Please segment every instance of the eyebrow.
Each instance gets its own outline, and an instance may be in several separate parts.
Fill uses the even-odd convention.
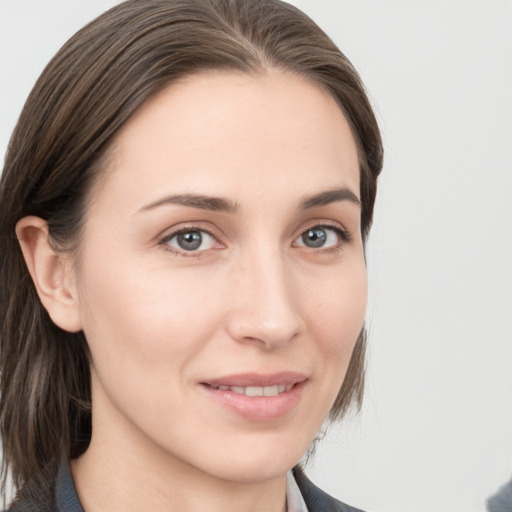
[[[233,214],[237,213],[240,209],[240,205],[232,200],[223,198],[204,195],[192,194],[178,194],[163,197],[142,207],[140,211],[149,211],[165,205],[171,205],[175,204],[199,209],[209,211]],[[343,188],[325,191],[312,195],[307,195],[302,198],[299,204],[299,210],[305,210],[325,206],[334,202],[344,201],[348,201],[360,207],[361,203],[357,196],[348,188],[342,187]]]
[[[175,195],[169,195],[142,207],[140,211],[145,211],[152,210],[161,206],[175,204],[215,212],[223,212],[233,214],[239,211],[239,204],[228,199],[203,195],[191,194],[179,194]]]
[[[322,192],[312,195],[307,195],[302,198],[299,208],[303,210],[325,206],[334,202],[347,201],[352,203],[360,207],[361,203],[360,199],[349,189],[345,187]]]

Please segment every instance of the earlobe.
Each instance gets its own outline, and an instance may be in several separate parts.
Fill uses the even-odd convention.
[[[21,219],[16,226],[16,232],[25,261],[40,299],[52,320],[59,327],[70,332],[76,332],[81,330],[82,326],[75,281],[72,266],[72,257],[68,254],[61,254],[55,251],[51,245],[46,221],[38,217],[30,216]]]

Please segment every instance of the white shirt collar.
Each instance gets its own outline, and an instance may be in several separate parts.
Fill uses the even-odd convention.
[[[287,512],[308,512],[307,507],[302,495],[295,479],[292,471],[290,470],[287,474],[286,480],[287,484]]]

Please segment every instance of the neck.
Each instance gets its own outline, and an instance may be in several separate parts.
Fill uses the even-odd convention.
[[[270,512],[285,512],[286,490],[286,475],[254,481],[233,481],[216,477],[171,456],[167,453],[162,453],[138,439],[135,443],[126,442],[126,436],[119,436],[115,439],[102,438],[100,430],[94,431],[89,448],[83,456],[72,462],[71,467],[79,499],[86,512],[98,512],[106,510],[118,510],[140,512],[158,510],[179,510],[185,512],[254,512],[264,510]]]

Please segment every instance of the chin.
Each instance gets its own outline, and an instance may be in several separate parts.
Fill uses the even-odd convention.
[[[283,461],[272,461],[266,460],[257,462],[245,461],[244,463],[231,465],[221,468],[216,468],[214,476],[223,480],[241,483],[248,483],[261,482],[284,477],[290,469],[294,467],[297,462],[291,463]]]
[[[244,482],[252,482],[263,481],[282,477],[300,461],[307,448],[307,443],[302,443],[297,440],[295,444],[289,443],[266,443],[260,439],[253,442],[247,442],[243,448],[229,449],[229,446],[222,454],[216,453],[210,453],[210,460],[202,459],[202,465],[205,471],[218,478],[229,481]]]

